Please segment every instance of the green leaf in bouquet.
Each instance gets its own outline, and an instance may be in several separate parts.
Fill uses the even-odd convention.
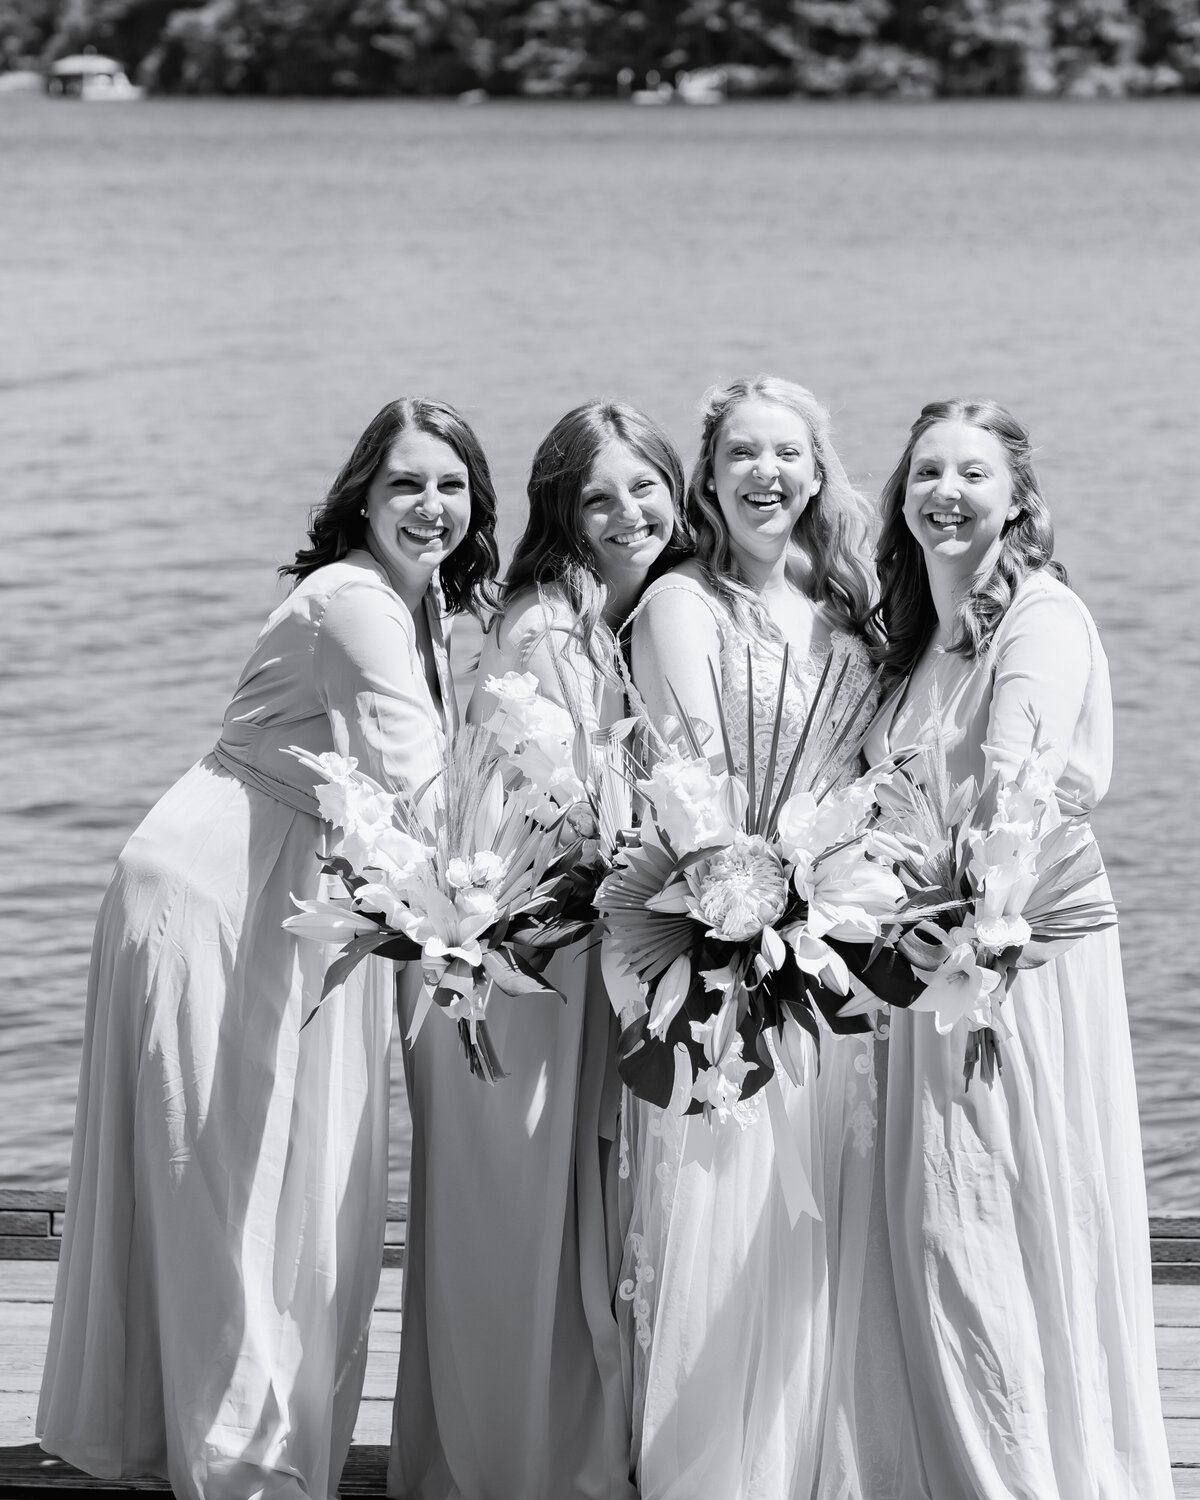
[[[817,703],[821,701],[832,668],[833,656],[832,651],[827,656],[808,712],[773,803],[766,831],[766,837],[773,837],[777,827],[780,810],[790,795],[802,759],[807,747],[814,723],[814,713]]]
[[[591,738],[589,730],[583,721],[579,719],[576,723],[572,746],[572,764],[576,775],[580,781],[586,784],[590,778],[591,768]]]
[[[594,914],[585,917],[567,918],[560,913],[558,916],[548,921],[532,923],[526,927],[519,921],[513,923],[510,929],[513,941],[518,941],[532,948],[554,950],[588,937],[593,931],[595,924]]]
[[[619,1075],[635,1096],[663,1108],[670,1104],[674,1088],[675,1068],[673,1045],[649,1035],[647,1031],[648,1014],[635,1019],[620,1035],[617,1051],[617,1066]]]
[[[507,945],[501,948],[491,948],[483,950],[482,965],[485,971],[498,988],[510,995],[542,994],[561,999],[559,992],[549,985],[531,965]]]
[[[371,954],[392,958],[409,959],[420,954],[420,946],[403,935],[382,928],[378,933],[368,933],[352,939],[329,965],[324,976],[320,998],[301,1024],[301,1031],[312,1021],[321,1005],[331,992],[343,983],[358,965]],[[401,952],[383,952],[384,948],[401,946]]]
[[[778,750],[782,730],[783,712],[789,678],[790,647],[785,642],[783,651],[779,685],[772,727],[772,732],[764,775],[764,783],[757,814],[752,805],[753,831],[762,836],[767,835]]]
[[[813,787],[817,786],[828,770],[837,760],[859,721],[860,713],[873,694],[884,670],[882,663],[876,669],[867,684],[861,691],[850,710],[843,718],[813,779]],[[824,717],[831,718],[850,665],[851,660],[848,656],[844,662]],[[854,754],[860,750],[868,732],[870,719],[860,725],[857,739],[853,747]],[[830,782],[820,794],[823,798],[833,788],[834,782]]]
[[[478,1020],[473,1023],[463,1019],[458,1021],[458,1033],[471,1073],[489,1084],[494,1084],[497,1079],[508,1076],[502,1067],[491,1039],[486,1020]]]
[[[677,709],[680,724],[686,737],[693,756],[697,758],[704,758],[705,753],[693,717],[683,704],[669,679],[667,685]]]
[[[747,824],[746,831],[751,834],[754,829],[756,801],[756,736],[753,661],[751,647],[747,642],[746,654],[747,688],[746,696],[747,736],[747,762],[745,774],[745,782],[748,799]],[[710,660],[710,673],[714,669]]]
[[[924,991],[925,985],[917,976],[913,966],[902,953],[893,948],[885,947],[876,952],[873,945],[858,944],[828,937],[824,939],[842,958],[852,973],[883,1002],[893,1007],[906,1008]]]

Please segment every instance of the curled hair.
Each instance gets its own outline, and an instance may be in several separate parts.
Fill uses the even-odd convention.
[[[558,420],[535,452],[528,484],[529,516],[500,590],[502,608],[529,588],[561,594],[577,623],[572,632],[593,665],[606,676],[611,675],[615,642],[604,618],[608,591],[585,533],[582,496],[599,455],[609,442],[618,441],[654,469],[669,489],[675,520],[667,545],[649,570],[647,583],[690,555],[693,545],[680,515],[684,481],[681,461],[672,443],[648,416],[625,402],[593,400],[571,410]]]
[[[923,551],[907,524],[904,507],[913,453],[921,437],[938,422],[961,421],[991,433],[1003,446],[1019,514],[1003,525],[999,553],[992,567],[957,604],[955,634],[949,649],[974,660],[983,654],[1023,578],[1043,568],[1065,583],[1067,571],[1053,559],[1054,535],[1052,522],[1033,464],[1033,449],[1028,431],[1010,412],[995,402],[954,399],[927,404],[912,427],[905,450],[881,492],[881,529],[876,552],[881,594],[877,614],[886,642],[876,654],[885,665],[885,685],[902,680],[912,669],[936,631],[938,620],[929,585]]]
[[[829,412],[807,388],[776,376],[758,376],[711,388],[703,400],[701,447],[687,491],[685,517],[695,536],[696,555],[713,590],[743,627],[751,626],[774,639],[780,634],[755,593],[739,575],[726,524],[715,495],[714,454],[724,423],[737,407],[749,400],[766,400],[794,412],[805,424],[811,440],[819,483],[792,530],[789,571],[803,581],[806,591],[845,628],[860,636],[873,632],[874,589],[868,562],[868,506],[863,496],[854,488],[833,446]]]
[[[479,614],[482,606],[493,602],[489,587],[499,566],[495,536],[497,501],[489,466],[476,434],[460,413],[446,402],[405,396],[385,405],[368,424],[322,503],[309,515],[309,547],[300,549],[292,563],[281,566],[279,573],[302,579],[320,567],[341,559],[351,550],[367,547],[367,520],[362,513],[371,482],[399,436],[407,430],[421,431],[444,441],[466,465],[471,512],[466,536],[439,568],[440,585],[449,611]]]

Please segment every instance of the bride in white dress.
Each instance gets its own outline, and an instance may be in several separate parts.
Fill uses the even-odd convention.
[[[809,1500],[818,1466],[824,1395],[834,1357],[836,1293],[827,1271],[837,1211],[790,1221],[778,1180],[770,1118],[758,1095],[745,1102],[723,1128],[636,1100],[626,1094],[628,1224],[618,1301],[631,1388],[635,1477],[645,1500]],[[635,618],[631,648],[635,684],[656,721],[675,713],[674,692],[692,716],[713,727],[718,716],[708,663],[716,666],[736,756],[745,757],[747,645],[753,661],[756,720],[771,722],[786,641],[790,658],[784,741],[795,741],[827,657],[850,660],[849,685],[866,686],[871,668],[862,630],[871,606],[862,505],[830,443],[828,415],[809,392],[782,379],[760,378],[712,391],[706,402],[701,451],[687,496],[687,516],[697,536],[697,555],[650,585]],[[818,1085],[815,1064],[801,1089],[780,1073],[787,1111],[819,1205],[838,1196],[844,1129],[872,1118],[863,1040],[828,1037]],[[838,1124],[827,1133],[830,1168],[826,1182],[821,1118],[827,1093]],[[858,768],[851,751],[842,770],[848,779]]]

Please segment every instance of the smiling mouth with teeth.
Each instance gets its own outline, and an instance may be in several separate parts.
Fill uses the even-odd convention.
[[[635,530],[617,535],[609,538],[614,544],[625,547],[631,546],[649,538],[651,534],[651,528],[647,525],[643,525]]]
[[[445,527],[403,527],[402,529],[405,534],[418,541],[429,541],[439,539],[445,535]]]
[[[958,526],[966,523],[968,517],[960,513],[931,512],[928,517],[935,525],[944,526],[949,525]]]
[[[782,503],[784,498],[781,492],[754,491],[746,493],[742,498],[748,503],[757,507],[764,508]]]

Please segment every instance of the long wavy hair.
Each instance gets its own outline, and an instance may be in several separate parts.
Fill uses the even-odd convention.
[[[743,627],[752,627],[774,640],[780,634],[755,592],[741,579],[715,489],[714,456],[723,425],[737,407],[749,400],[763,399],[795,412],[805,424],[811,439],[819,485],[795,524],[790,541],[789,571],[843,628],[864,637],[873,633],[874,587],[869,565],[868,504],[853,486],[832,444],[830,414],[811,391],[795,383],[776,376],[757,376],[710,388],[703,401],[701,447],[687,490],[685,517],[695,537],[695,553],[713,590]]]
[[[299,579],[367,544],[367,519],[362,513],[371,482],[399,436],[408,429],[420,431],[444,441],[467,467],[471,512],[466,536],[439,568],[440,585],[450,613],[478,613],[495,602],[490,587],[499,566],[495,535],[497,500],[487,460],[476,434],[460,413],[447,403],[425,398],[403,397],[384,405],[364,430],[321,505],[309,515],[309,546],[298,551],[292,563],[281,566],[279,574]]]
[[[529,516],[500,589],[502,609],[523,591],[532,588],[562,596],[576,621],[571,633],[596,668],[608,677],[613,671],[615,640],[604,619],[608,590],[585,534],[582,496],[597,459],[609,442],[618,441],[659,473],[670,492],[675,521],[666,546],[649,571],[647,583],[691,554],[692,542],[680,512],[685,481],[681,461],[672,443],[648,416],[625,402],[592,400],[569,411],[557,421],[535,452],[528,484]]]
[[[894,685],[911,671],[935,633],[938,621],[929,584],[923,551],[906,522],[904,505],[913,453],[919,440],[934,425],[952,420],[968,423],[994,435],[1004,448],[1018,513],[1002,527],[999,553],[989,573],[977,579],[956,607],[956,630],[949,650],[974,660],[985,652],[1022,579],[1043,568],[1065,584],[1067,570],[1053,559],[1054,529],[1033,463],[1033,448],[1028,430],[1008,411],[996,402],[956,399],[927,403],[913,425],[904,452],[880,493],[881,527],[876,553],[881,595],[876,615],[886,642],[877,649],[877,659],[885,664],[884,685]]]

